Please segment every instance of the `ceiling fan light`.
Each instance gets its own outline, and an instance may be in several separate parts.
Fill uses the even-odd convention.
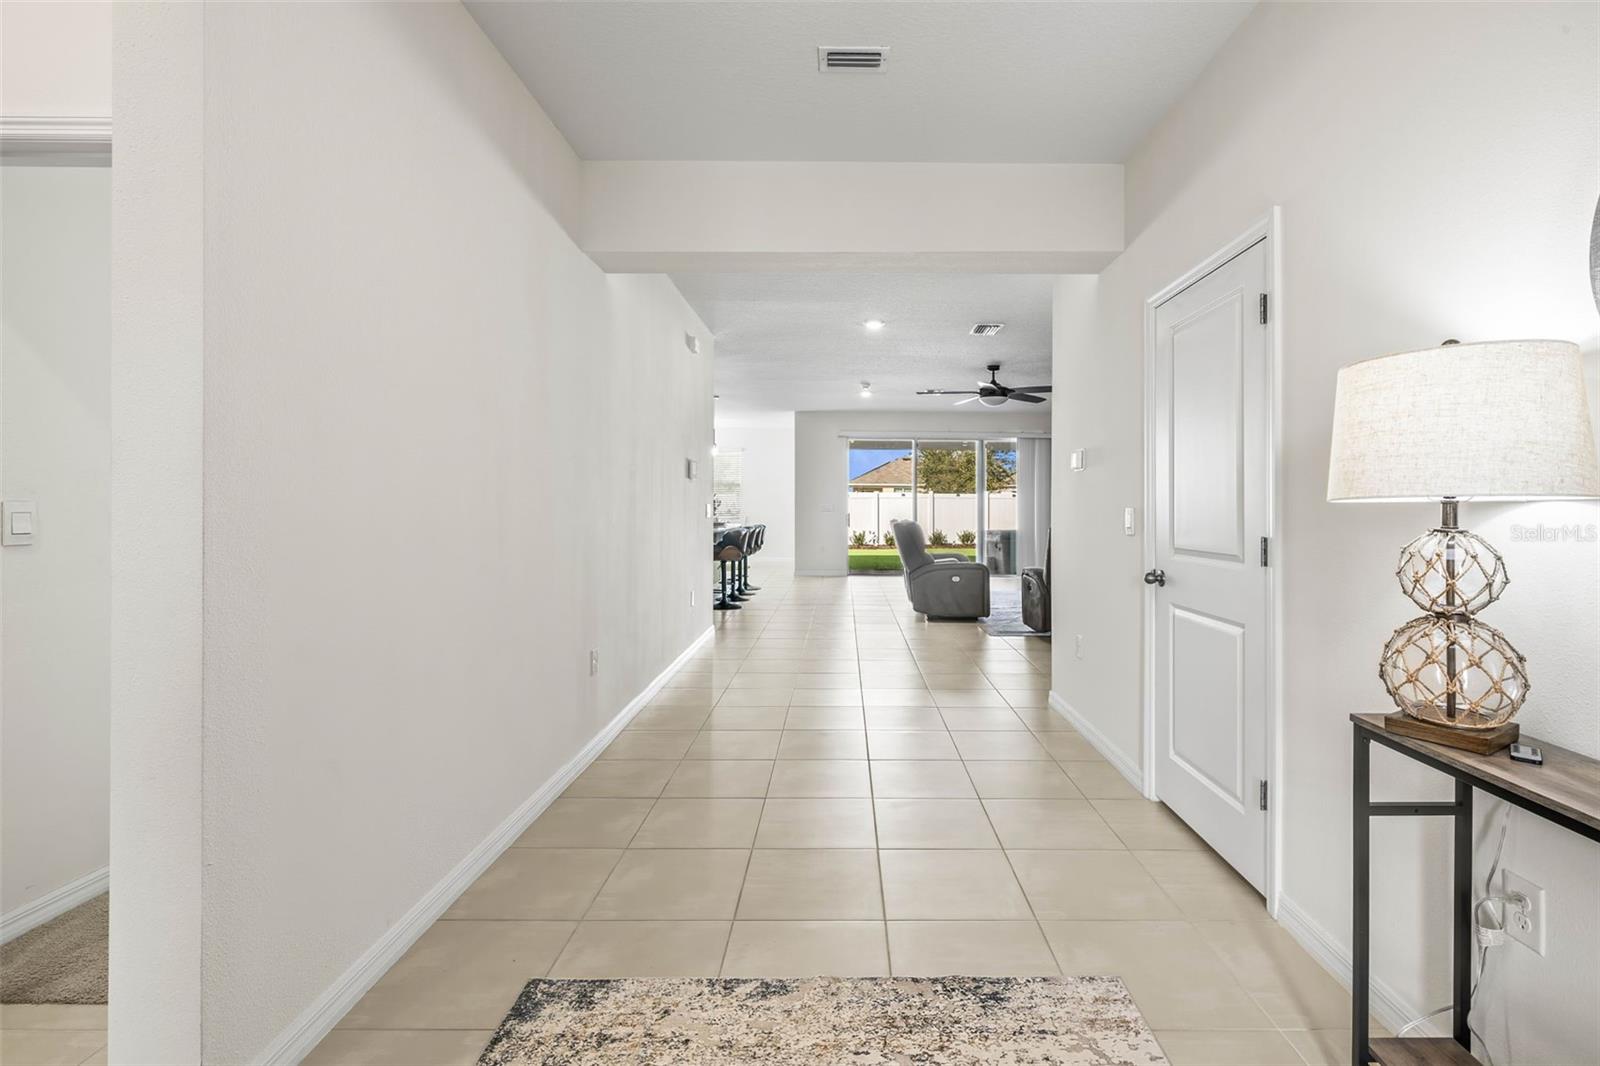
[[[1006,401],[1006,397],[1002,395],[981,395],[977,398],[981,405],[993,407],[1003,405]]]
[[[862,380],[859,395],[861,399],[870,399],[872,394],[869,382],[863,381]]]

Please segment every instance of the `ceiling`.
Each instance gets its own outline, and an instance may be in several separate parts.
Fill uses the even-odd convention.
[[[1053,277],[1044,275],[878,274],[748,274],[674,274],[676,286],[715,334],[715,382],[718,418],[800,410],[946,410],[956,397],[917,397],[915,391],[926,388],[968,389],[987,379],[986,362],[1001,362],[1000,382],[1010,386],[1050,384]],[[973,337],[969,331],[977,322],[1004,322],[1006,327],[994,337]],[[1009,403],[996,410],[1049,410],[1050,406]],[[858,396],[861,380],[871,381],[873,398],[865,401]],[[883,320],[885,327],[874,334],[862,326],[869,319]],[[987,410],[970,403],[961,411]]]
[[[711,160],[1119,163],[1188,87],[1251,9],[1254,3],[1030,2],[723,2],[582,0],[511,3],[468,0],[474,16],[584,160]],[[817,46],[889,46],[884,71],[818,73]]]

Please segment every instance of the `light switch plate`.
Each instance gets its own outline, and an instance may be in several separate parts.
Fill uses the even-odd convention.
[[[1128,536],[1135,536],[1135,508],[1129,507],[1124,509],[1123,530],[1124,534]]]
[[[23,546],[32,544],[37,534],[38,523],[35,500],[17,499],[0,502],[0,542],[5,546]]]
[[[1077,449],[1070,452],[1070,469],[1075,472],[1080,472],[1084,470],[1086,465],[1086,458],[1084,449]]]
[[[685,475],[687,479],[692,481],[697,479],[698,471],[698,464],[696,460],[690,459],[686,459]]]

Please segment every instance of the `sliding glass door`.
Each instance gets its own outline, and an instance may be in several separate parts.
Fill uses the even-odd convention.
[[[1019,574],[1018,529],[1018,457],[1017,442],[1013,440],[993,440],[984,442],[984,558],[993,574]]]
[[[1047,491],[1047,480],[1031,492],[1019,485],[1019,440],[1015,438],[973,439],[868,439],[848,440],[848,555],[850,572],[900,571],[891,524],[897,518],[919,522],[932,550],[949,554],[959,553],[985,562],[996,575],[1016,575],[1024,564],[1032,531],[1028,516],[1038,510],[1048,516],[1048,500],[1034,499],[1039,491]],[[1049,441],[1030,439],[1021,443],[1047,449]]]
[[[980,528],[977,459],[978,442],[918,440],[917,445],[917,476],[916,519],[922,527],[930,546],[944,552],[959,552],[976,559]]]
[[[911,440],[849,440],[848,547],[849,571],[854,572],[899,571],[901,566],[894,542],[891,523],[896,519],[913,520],[915,504],[913,495],[915,446]]]

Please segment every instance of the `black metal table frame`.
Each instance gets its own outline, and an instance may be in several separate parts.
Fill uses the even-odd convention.
[[[1411,816],[1453,816],[1452,1037],[1470,1052],[1469,1012],[1472,988],[1473,828],[1473,795],[1474,787],[1588,839],[1600,842],[1599,829],[1508,790],[1489,780],[1426,754],[1370,728],[1354,723],[1353,828],[1352,1005],[1352,1066],[1366,1066],[1370,1063],[1369,1030],[1370,943],[1370,833],[1372,817]],[[1454,779],[1454,802],[1371,802],[1370,752],[1373,741]]]

